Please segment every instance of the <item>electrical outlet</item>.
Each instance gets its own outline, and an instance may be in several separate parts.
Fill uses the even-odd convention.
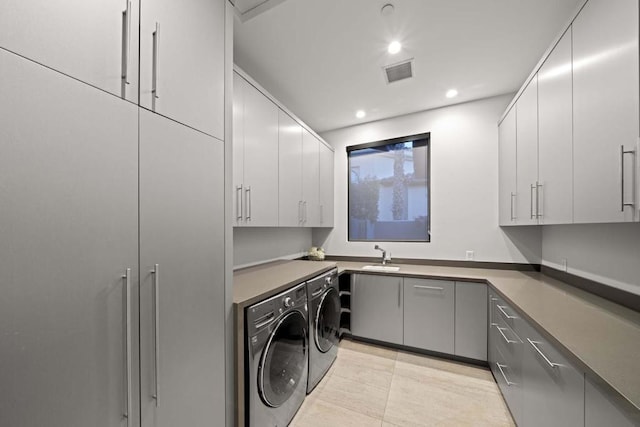
[[[568,271],[568,263],[566,258],[562,258],[561,260],[562,266],[563,271],[566,272]]]
[[[474,259],[474,251],[472,250],[467,250],[466,253],[466,260],[470,260],[469,261]]]

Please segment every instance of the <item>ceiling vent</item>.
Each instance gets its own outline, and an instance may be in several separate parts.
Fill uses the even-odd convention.
[[[385,75],[387,83],[391,83],[413,77],[413,58],[405,61],[384,67]]]

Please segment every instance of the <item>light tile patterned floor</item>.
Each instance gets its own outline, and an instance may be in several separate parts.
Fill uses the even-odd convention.
[[[347,340],[342,340],[337,359],[323,380],[307,398],[290,425],[296,427],[348,427],[439,426],[515,426],[489,370],[473,366]]]

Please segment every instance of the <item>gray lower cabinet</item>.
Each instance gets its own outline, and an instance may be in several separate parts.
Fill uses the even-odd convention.
[[[590,378],[586,376],[585,383],[585,427],[600,427],[604,426],[611,427],[632,427],[640,424],[640,416],[636,413],[632,420],[632,415],[623,410],[616,401],[617,397],[612,392],[608,392],[599,386]]]
[[[584,374],[573,367],[569,361],[530,325],[525,324],[520,333],[524,346],[522,366],[523,396],[522,419],[520,426],[556,426],[561,427],[584,426]]]
[[[0,237],[0,388],[0,426],[45,427],[132,427],[138,425],[138,285],[138,157],[137,106],[0,49],[0,204],[1,208]]]
[[[487,286],[483,284],[477,283],[455,282],[455,333],[454,331],[455,342],[454,355],[480,360],[487,360],[487,330],[486,326],[487,318]]]
[[[140,109],[140,337],[141,397],[142,427],[218,425],[223,424],[225,409],[224,368],[224,259],[224,206],[220,201],[224,199],[223,142],[146,110]]]
[[[393,276],[354,274],[351,278],[351,331],[354,336],[403,345],[403,300],[402,296],[403,286],[403,277]]]
[[[406,277],[404,281],[404,345],[443,353],[454,354],[454,326],[455,282],[450,281],[412,278]]]

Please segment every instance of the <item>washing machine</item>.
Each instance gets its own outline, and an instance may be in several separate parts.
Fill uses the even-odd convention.
[[[308,368],[308,327],[306,282],[247,308],[245,314],[245,329],[247,340],[245,350],[245,364],[247,368],[245,384],[245,393],[247,405],[246,424],[252,427],[283,427],[288,425],[303,402],[306,395]]]
[[[309,369],[307,389],[307,393],[311,392],[325,375],[336,358],[338,349],[341,307],[339,294],[337,269],[334,269],[307,282],[307,287],[309,330]]]

